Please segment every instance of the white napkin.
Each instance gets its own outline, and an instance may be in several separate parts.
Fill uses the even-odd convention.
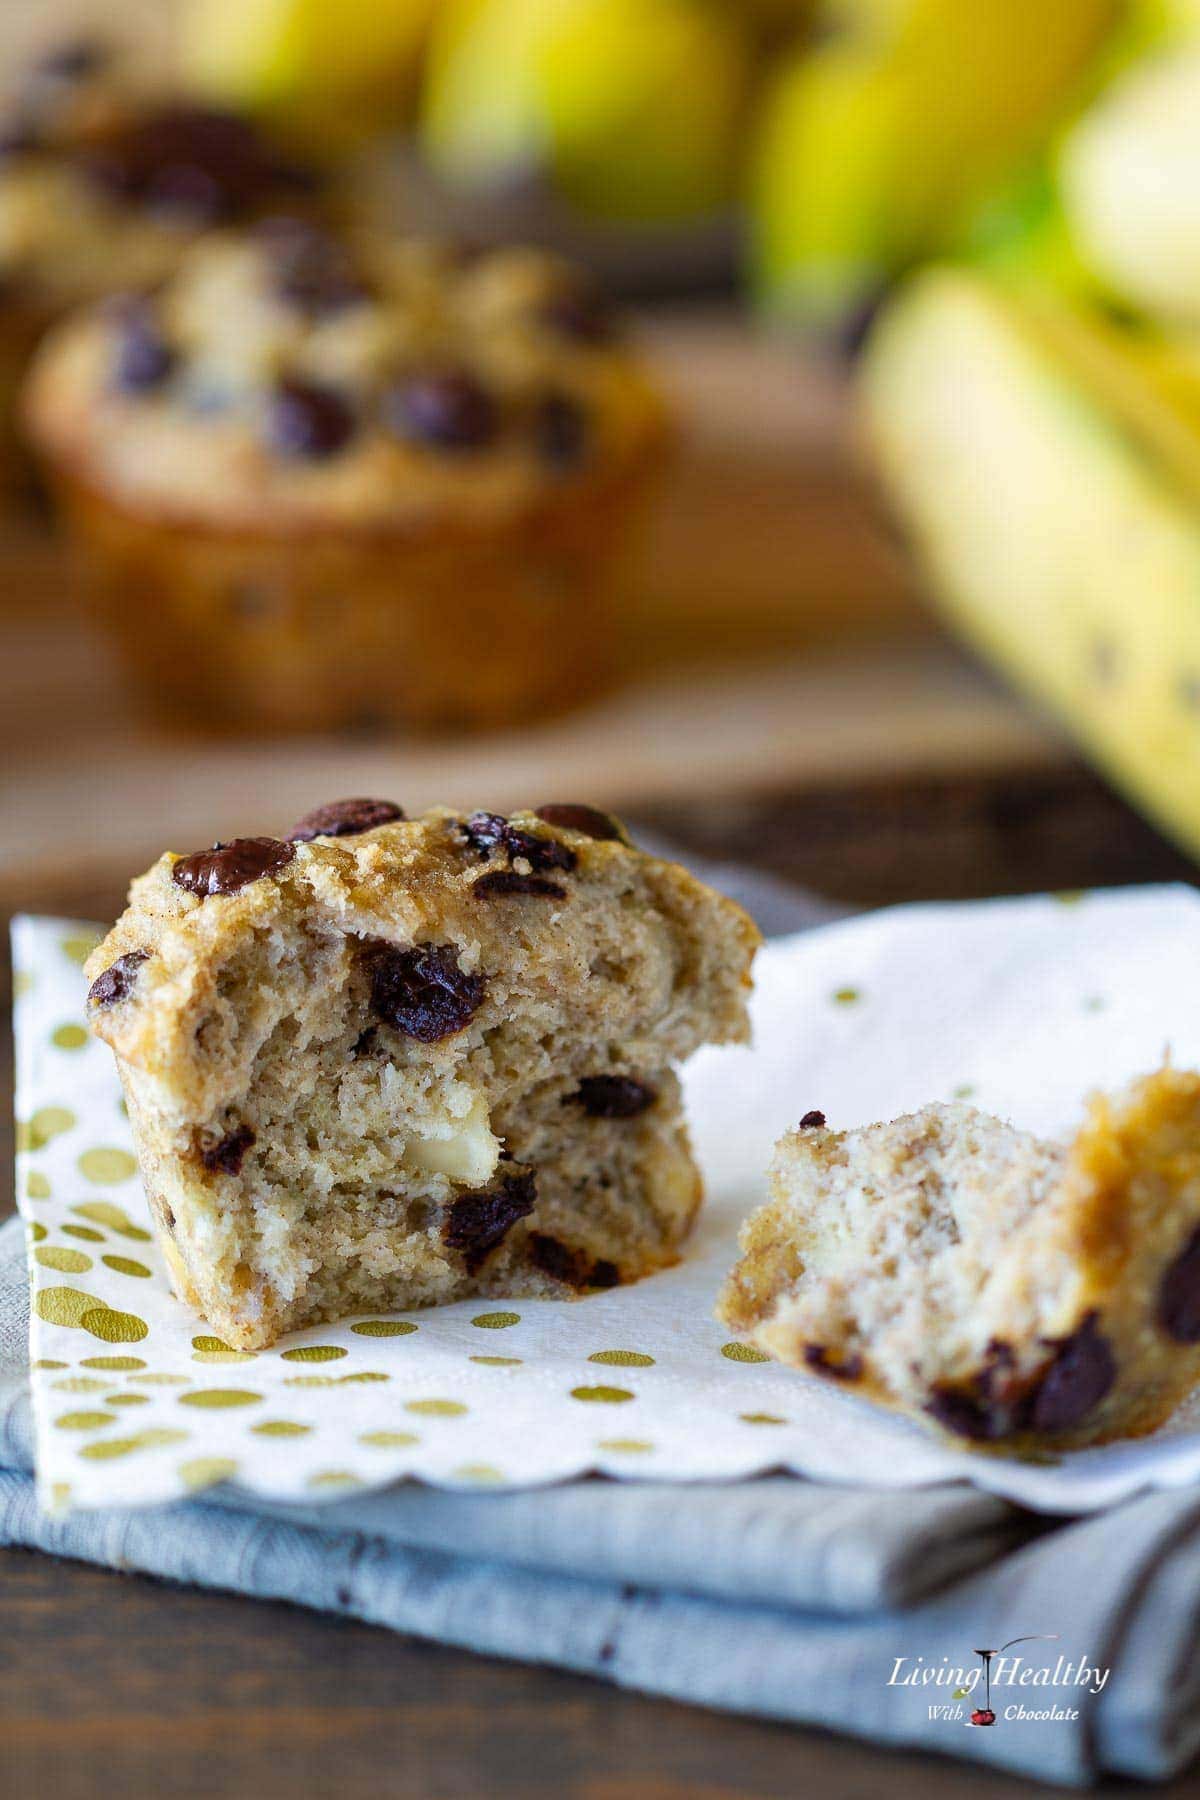
[[[460,1488],[536,1485],[586,1473],[683,1481],[737,1479],[775,1467],[837,1482],[902,1488],[959,1478],[1053,1513],[1110,1506],[1141,1488],[1179,1486],[1200,1476],[1200,1411],[1192,1401],[1156,1436],[1034,1464],[951,1448],[837,1388],[747,1355],[711,1317],[717,1289],[736,1256],[737,1225],[763,1197],[763,1174],[775,1137],[813,1107],[842,1128],[960,1096],[1039,1132],[1069,1129],[1087,1092],[1153,1068],[1169,1044],[1179,1065],[1200,1064],[1200,900],[1189,887],[1163,887],[1095,894],[893,909],[770,944],[757,961],[753,1049],[702,1051],[686,1071],[687,1104],[709,1197],[682,1264],[636,1285],[572,1301],[488,1300],[313,1328],[252,1357],[224,1349],[203,1321],[173,1298],[149,1225],[110,1053],[85,1033],[82,961],[96,928],[63,920],[23,918],[15,925],[20,1207],[31,1231],[32,1371],[40,1491],[47,1506],[128,1506],[168,1500],[226,1477],[265,1497],[312,1500],[409,1477]]]

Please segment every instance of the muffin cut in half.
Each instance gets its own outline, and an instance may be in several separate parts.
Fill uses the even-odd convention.
[[[814,1112],[780,1142],[771,1171],[773,1198],[742,1228],[742,1254],[719,1301],[719,1317],[769,1355],[916,1417],[967,1443],[1022,1449],[1081,1446],[1154,1430],[1200,1378],[1200,1075],[1167,1066],[1114,1097],[1093,1096],[1080,1132],[1067,1144],[1045,1142],[970,1107],[936,1105],[888,1123],[839,1134]]]
[[[167,854],[133,884],[129,908],[89,962],[91,1024],[116,1055],[147,1194],[176,1289],[232,1345],[253,1350],[302,1325],[364,1311],[423,1305],[478,1293],[562,1295],[629,1280],[673,1261],[702,1197],[673,1068],[703,1042],[743,1041],[756,929],[743,912],[678,867],[638,852],[610,816],[572,804],[503,816],[436,809],[410,821],[391,803],[360,800],[323,806],[283,839],[246,838],[186,857]]]

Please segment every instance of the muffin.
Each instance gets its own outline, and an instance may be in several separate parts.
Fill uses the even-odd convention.
[[[742,1257],[720,1297],[719,1317],[767,1355],[903,1412],[966,1445],[1016,1451],[1075,1447],[1148,1432],[1161,1424],[1200,1378],[1200,1075],[1165,1067],[1114,1098],[1094,1097],[1080,1131],[1066,1144],[1045,1142],[968,1107],[937,1105],[895,1121],[845,1133],[828,1130],[820,1113],[810,1114],[778,1146],[771,1176],[773,1199],[743,1227]]]
[[[206,725],[294,729],[530,723],[578,698],[603,676],[612,635],[608,604],[627,527],[661,459],[665,423],[660,402],[587,279],[553,258],[519,249],[480,254],[421,241],[346,238],[293,218],[278,218],[199,243],[159,293],[109,303],[68,320],[45,345],[30,376],[25,419],[67,517],[89,553],[101,602],[153,696]]]
[[[117,288],[153,284],[171,272],[184,249],[205,229],[312,199],[315,178],[284,159],[253,125],[234,116],[166,99],[139,85],[117,55],[98,42],[80,41],[63,45],[21,71],[10,88],[0,118],[0,414],[11,435],[16,388],[29,354],[49,323],[77,304]]]
[[[87,964],[91,1026],[116,1055],[147,1195],[176,1290],[229,1343],[251,1350],[313,1322],[482,1294],[566,1296],[631,1280],[674,1261],[702,1198],[681,1109],[676,1066],[702,1043],[744,1040],[751,960],[760,939],[748,916],[678,867],[637,851],[611,817],[577,804],[501,816],[436,809],[410,821],[390,802],[354,799],[320,807],[282,839],[248,838],[182,857],[168,853],[132,885],[129,908]]]

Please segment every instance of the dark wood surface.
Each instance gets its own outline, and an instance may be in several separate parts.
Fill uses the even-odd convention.
[[[875,1800],[876,1796],[1013,1800],[1031,1785],[938,1759],[882,1752],[823,1734],[714,1714],[620,1692],[592,1680],[480,1658],[286,1607],[194,1592],[11,1551],[0,1554],[0,1795],[5,1800],[84,1800],[116,1793],[130,1800],[227,1796],[247,1800],[567,1796],[590,1800],[715,1800],[719,1796],[811,1795],[816,1800]],[[743,858],[843,900],[866,904],[1193,877],[1196,870],[1083,771],[1068,768],[999,780],[943,781],[713,803],[702,797],[643,816],[646,822],[707,854]],[[22,896],[24,906],[104,916],[115,912],[122,896],[114,879],[79,869]],[[0,1168],[11,1168],[6,1111],[0,1127]],[[1200,1796],[1200,1776],[1158,1791]],[[1106,1793],[1147,1792],[1114,1782]]]

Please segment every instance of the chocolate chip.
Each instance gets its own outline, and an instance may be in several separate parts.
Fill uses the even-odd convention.
[[[510,863],[519,858],[524,859],[533,871],[544,872],[551,869],[569,871],[576,867],[578,859],[576,853],[556,840],[521,830],[500,815],[478,811],[469,817],[461,829],[467,842],[486,860],[497,850],[505,852]]]
[[[1019,1379],[1012,1373],[1016,1359],[1010,1346],[995,1339],[988,1347],[987,1361],[969,1384],[935,1389],[926,1410],[951,1432],[979,1441],[994,1441],[1024,1431],[1055,1433],[1075,1427],[1107,1395],[1117,1378],[1116,1363],[1108,1342],[1097,1328],[1097,1312],[1087,1314],[1077,1331],[1062,1340],[1047,1340],[1046,1347],[1054,1352],[1052,1358],[1031,1376]]]
[[[1000,1423],[992,1409],[966,1390],[946,1385],[936,1385],[932,1390],[924,1410],[949,1432],[976,1441],[988,1441],[1004,1434],[1006,1426]]]
[[[286,455],[321,460],[340,452],[356,433],[357,421],[353,408],[337,390],[317,384],[292,378],[281,381],[272,396],[267,417],[267,435],[272,445]]]
[[[405,816],[401,808],[390,801],[362,798],[337,800],[319,807],[304,816],[286,835],[289,842],[306,842],[320,836],[342,837],[361,834],[385,824],[403,820]]]
[[[118,958],[94,980],[88,992],[88,1003],[99,1008],[106,1008],[127,998],[135,985],[140,967],[149,957],[149,951],[139,949],[126,953]]]
[[[255,1142],[255,1133],[247,1125],[240,1125],[212,1146],[201,1150],[201,1160],[208,1171],[237,1176],[240,1172],[246,1155]]]
[[[176,106],[137,116],[88,146],[80,165],[93,182],[122,202],[141,204],[174,216],[190,227],[232,219],[260,209],[269,198],[310,185],[307,175],[278,161],[257,129],[241,116],[198,107]]]
[[[568,899],[567,890],[559,883],[538,875],[527,875],[511,870],[497,870],[486,873],[474,882],[471,892],[474,897],[485,898],[525,896],[562,900]]]
[[[258,229],[270,257],[272,285],[276,296],[312,318],[327,317],[366,300],[370,292],[347,247],[308,220],[292,218],[275,218],[263,222]]]
[[[580,1291],[590,1287],[611,1287],[619,1284],[620,1274],[616,1264],[603,1259],[595,1259],[585,1250],[568,1246],[548,1234],[530,1232],[528,1240],[531,1261],[542,1272]]]
[[[498,409],[489,393],[475,377],[459,372],[416,374],[389,390],[383,401],[383,413],[388,426],[399,435],[450,453],[480,450],[495,438],[499,423]]]
[[[1200,1226],[1197,1226],[1176,1258],[1165,1272],[1160,1283],[1157,1312],[1158,1323],[1169,1336],[1180,1343],[1194,1343],[1200,1341]]]
[[[565,286],[546,300],[539,310],[539,318],[553,332],[572,341],[593,345],[605,343],[614,336],[614,323],[612,311],[606,299],[598,290],[580,283]]]
[[[599,841],[630,842],[620,821],[609,814],[585,804],[573,803],[550,803],[536,808],[536,817],[555,827],[573,831]]]
[[[541,459],[553,469],[565,472],[577,466],[583,461],[589,447],[591,432],[589,418],[581,404],[571,397],[561,394],[549,394],[542,399],[535,410],[533,421],[534,444]]]
[[[370,1005],[377,1016],[386,1024],[422,1042],[435,1043],[464,1029],[482,1003],[487,989],[483,978],[460,969],[456,948],[449,945],[421,945],[406,950],[376,939],[364,947],[370,974]]]
[[[266,837],[237,839],[225,844],[217,843],[209,850],[197,852],[176,861],[170,875],[176,884],[201,898],[230,895],[258,879],[278,874],[294,857],[295,849],[293,844]]]
[[[468,845],[486,860],[494,850],[504,846],[509,828],[507,819],[501,815],[484,811],[476,811],[461,825],[461,832]]]
[[[817,1343],[809,1343],[804,1346],[804,1359],[807,1366],[836,1380],[848,1382],[856,1381],[861,1377],[864,1366],[862,1356],[854,1354],[841,1361],[831,1357],[827,1346]]]
[[[536,1179],[532,1170],[521,1170],[504,1174],[501,1180],[488,1189],[458,1197],[447,1208],[442,1227],[442,1238],[447,1247],[462,1252],[468,1274],[475,1274],[492,1251],[501,1243],[513,1224],[533,1211],[536,1203]]]
[[[812,1129],[824,1129],[827,1123],[825,1114],[819,1110],[814,1109],[804,1114],[799,1123],[799,1128],[803,1130]]]
[[[607,1119],[628,1119],[639,1115],[653,1105],[657,1097],[656,1089],[644,1082],[630,1077],[604,1075],[582,1078],[575,1093],[565,1097],[565,1102],[577,1102],[588,1116]]]
[[[1097,1328],[1098,1313],[1090,1312],[1073,1335],[1057,1343],[1055,1358],[1033,1397],[1030,1422],[1034,1430],[1046,1432],[1060,1431],[1076,1426],[1109,1392],[1117,1379],[1117,1366],[1109,1343]]]
[[[177,360],[174,352],[165,339],[149,305],[140,299],[130,299],[113,308],[117,337],[112,369],[112,383],[119,391],[139,393],[159,386],[172,372]]]

